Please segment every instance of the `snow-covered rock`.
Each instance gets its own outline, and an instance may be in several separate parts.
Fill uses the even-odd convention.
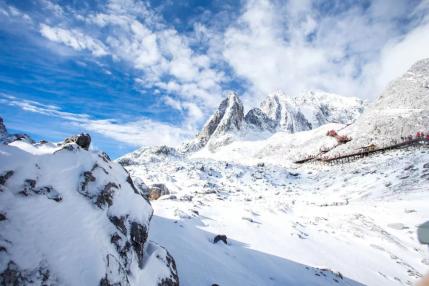
[[[170,285],[178,285],[178,278],[174,260],[166,250],[148,239],[150,222],[153,211],[151,205],[134,185],[127,171],[120,165],[112,161],[103,153],[85,150],[73,142],[59,146],[50,143],[38,144],[31,144],[21,141],[15,141],[7,145],[0,144],[0,285]]]
[[[7,144],[17,140],[26,142],[30,143],[34,143],[34,142],[31,138],[31,137],[26,134],[9,134],[5,125],[4,124],[3,119],[4,118],[0,117],[0,143],[2,143]]]

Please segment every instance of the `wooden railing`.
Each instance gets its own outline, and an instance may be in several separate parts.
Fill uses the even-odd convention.
[[[413,139],[394,144],[372,149],[362,149],[356,152],[345,154],[339,154],[332,157],[320,157],[320,154],[316,155],[311,155],[303,159],[295,161],[296,164],[302,164],[308,162],[318,162],[330,164],[333,164],[349,162],[355,159],[362,158],[376,153],[383,152],[390,150],[403,148],[411,146],[420,146],[424,145],[429,146],[429,139],[425,138],[415,138]]]

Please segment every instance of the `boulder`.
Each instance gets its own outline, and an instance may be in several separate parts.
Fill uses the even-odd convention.
[[[86,150],[88,150],[91,142],[91,138],[89,134],[85,133],[80,133],[82,134],[72,136],[65,139],[63,143],[64,144],[75,143],[82,148]]]
[[[163,184],[154,184],[149,188],[148,192],[148,196],[149,200],[156,200],[161,196],[170,194],[170,192],[168,188]]]
[[[214,239],[214,243],[218,243],[216,242],[221,241],[225,243],[226,245],[227,243],[227,236],[225,235],[216,235]]]

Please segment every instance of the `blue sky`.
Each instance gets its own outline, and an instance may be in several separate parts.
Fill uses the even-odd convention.
[[[114,158],[145,145],[177,145],[193,136],[221,101],[226,92],[233,90],[239,93],[247,108],[258,104],[268,93],[279,90],[296,95],[311,89],[316,89],[373,100],[389,81],[400,75],[416,60],[429,56],[429,1],[406,0],[348,1],[326,1],[294,0],[284,1],[244,0],[182,1],[138,0],[81,1],[31,0],[9,1],[0,0],[0,114],[11,132],[26,132],[36,139],[59,141],[72,134],[84,131],[92,134],[94,148],[105,150]]]

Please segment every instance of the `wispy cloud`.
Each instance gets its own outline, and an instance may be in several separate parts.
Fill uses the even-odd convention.
[[[71,22],[69,18],[60,19],[56,26],[40,23],[40,34],[49,40],[66,45],[78,51],[88,50],[96,57],[110,55],[113,60],[129,63],[135,70],[141,72],[135,79],[137,84],[144,89],[152,89],[156,93],[172,98],[181,104],[175,105],[185,113],[186,126],[195,128],[203,119],[206,113],[218,104],[222,96],[222,89],[221,84],[225,80],[223,71],[213,68],[214,64],[208,56],[198,52],[191,47],[189,36],[179,34],[173,27],[169,25],[143,2],[131,0],[122,1],[110,0],[100,10],[88,12],[84,16],[80,11],[73,14],[77,21]],[[60,14],[59,9],[55,9],[57,16]],[[108,33],[103,33],[99,31],[108,31]],[[74,26],[80,24],[80,28]]]
[[[90,51],[93,55],[98,57],[107,55],[108,53],[104,44],[97,40],[77,30],[72,29],[70,30],[57,27],[51,27],[45,24],[40,24],[40,31],[43,36],[50,40],[58,43],[62,43],[78,51],[82,50],[86,50]]]
[[[131,122],[121,123],[114,119],[94,119],[90,116],[86,114],[78,114],[62,111],[60,107],[53,105],[46,105],[36,101],[26,100],[20,99],[13,96],[1,93],[0,96],[0,103],[20,108],[25,111],[44,115],[46,116],[59,118],[84,130],[100,134],[119,142],[134,146],[141,146],[145,145],[152,146],[161,145],[176,146],[183,142],[183,140],[191,135],[191,131],[183,131],[187,129],[162,123],[146,118],[142,118]]]

